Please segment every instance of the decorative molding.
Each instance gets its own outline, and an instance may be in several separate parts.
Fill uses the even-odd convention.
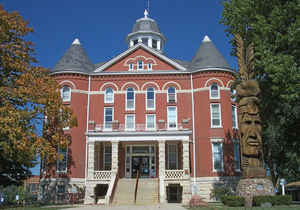
[[[71,89],[76,89],[76,86],[72,81],[68,80],[64,80],[60,82],[59,85],[64,86],[66,82],[67,83],[71,84],[72,88],[71,86]]]
[[[138,87],[137,83],[133,82],[129,82],[125,83],[121,88],[121,91],[125,91],[126,93],[125,87],[126,89],[126,86],[131,84],[135,86],[137,88],[134,90],[135,92],[140,90],[139,85]]]
[[[103,90],[104,87],[107,86],[111,85],[115,87],[115,90],[113,91],[118,91],[118,87],[115,83],[111,82],[106,82],[103,84],[102,85],[99,90],[102,91],[106,92]]]
[[[211,78],[207,80],[204,86],[204,87],[208,87],[208,83],[213,80],[215,80],[221,83],[221,87],[224,87],[224,85],[223,81],[219,79],[214,77],[215,78]]]
[[[170,81],[166,83],[165,83],[162,88],[162,90],[168,90],[166,89],[169,85],[170,83],[171,85],[170,84],[171,87],[173,83],[173,85],[177,86],[177,87],[176,91],[181,90],[181,86],[176,82],[174,81]]]

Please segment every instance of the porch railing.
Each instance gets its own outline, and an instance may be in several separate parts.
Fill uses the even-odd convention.
[[[94,179],[97,180],[111,180],[112,178],[112,171],[94,171]]]
[[[168,180],[168,179],[171,180],[185,179],[185,171],[183,170],[165,170],[165,179]]]
[[[189,130],[191,129],[189,123],[167,124],[169,123],[161,122],[163,123],[158,123],[155,125],[139,124],[135,124],[133,127],[131,124],[131,128],[127,128],[125,124],[121,124],[117,122],[110,123],[109,125],[105,124],[95,124],[94,122],[90,122],[89,125],[89,132],[145,132],[166,131],[180,131]]]

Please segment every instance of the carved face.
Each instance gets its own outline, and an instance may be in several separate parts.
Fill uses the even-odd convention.
[[[246,113],[243,117],[240,126],[241,137],[242,142],[241,147],[242,145],[242,153],[245,155],[250,156],[257,157],[260,155],[262,143],[261,132],[261,122],[260,118],[258,114],[250,114]]]

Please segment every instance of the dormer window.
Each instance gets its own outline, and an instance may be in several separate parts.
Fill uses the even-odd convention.
[[[153,39],[152,42],[152,48],[157,49],[157,40]]]
[[[133,64],[131,62],[129,65],[129,70],[132,71],[133,69]]]
[[[148,46],[148,39],[146,38],[142,38],[142,43],[147,46]]]
[[[138,40],[136,39],[137,40],[133,40],[134,45],[138,44]]]
[[[143,67],[144,65],[142,60],[139,60],[138,63],[138,70],[143,70]]]
[[[151,71],[152,69],[152,63],[148,63],[148,70]]]

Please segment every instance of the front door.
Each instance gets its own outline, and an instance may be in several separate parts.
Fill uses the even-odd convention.
[[[142,178],[144,178],[149,177],[150,173],[149,160],[149,156],[132,156],[132,178],[136,178],[138,170],[140,174],[141,179]]]

